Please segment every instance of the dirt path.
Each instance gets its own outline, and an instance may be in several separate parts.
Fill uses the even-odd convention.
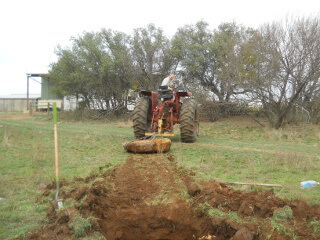
[[[28,235],[27,239],[68,239],[85,235],[94,239],[123,240],[162,240],[223,239],[242,240],[265,239],[291,239],[296,236],[302,239],[320,239],[320,233],[314,233],[311,222],[320,222],[320,208],[310,206],[301,200],[290,201],[277,198],[272,191],[246,193],[234,190],[228,186],[214,181],[204,181],[196,184],[191,176],[195,174],[175,165],[174,156],[152,155],[131,155],[123,165],[119,166],[108,165],[101,167],[99,173],[90,176],[85,179],[77,179],[71,182],[62,182],[62,191],[61,196],[64,200],[65,209],[57,211],[52,209],[48,213],[50,223]],[[47,187],[44,197],[49,196],[50,190],[55,188],[53,183]],[[83,232],[79,230],[79,222],[87,222],[87,225],[81,225]]]
[[[0,119],[18,120],[27,119],[25,118],[30,118],[30,115],[26,113],[27,114],[21,113],[15,114],[9,113],[7,114],[0,114]]]

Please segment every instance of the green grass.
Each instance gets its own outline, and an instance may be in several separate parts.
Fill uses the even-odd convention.
[[[92,220],[94,220],[90,217],[85,219],[78,215],[75,215],[72,222],[70,225],[74,232],[74,237],[77,238],[83,237],[87,235],[86,229],[88,231],[91,231],[92,225]]]
[[[165,192],[162,192],[160,193],[153,198],[152,200],[144,202],[146,203],[146,204],[151,206],[162,205],[167,205],[173,203],[173,199],[168,196],[169,195]]]
[[[320,141],[319,126],[315,126],[309,125],[301,127],[289,127],[278,132],[273,129],[258,127],[260,126],[248,127],[255,124],[249,121],[251,120],[233,121],[228,120],[227,122],[220,121],[215,123],[201,123],[201,134],[196,143],[192,144],[188,144],[178,143],[173,145],[170,154],[177,155],[177,161],[185,167],[191,169],[197,173],[196,180],[206,180],[218,178],[233,181],[268,183],[282,184],[284,188],[275,188],[276,193],[280,197],[292,199],[299,198],[307,201],[312,204],[320,204],[319,187],[307,189],[300,189],[299,182],[307,179],[319,181],[318,173],[320,169]],[[286,138],[278,137],[285,134],[291,136]],[[313,141],[305,141],[306,138]]]
[[[222,211],[220,207],[216,208],[211,207],[209,203],[207,202],[205,202],[198,205],[198,209],[204,213],[208,214],[209,216],[218,217],[228,217],[228,219],[229,219],[236,222],[240,222],[243,220],[236,214],[238,213],[234,212],[231,211],[227,213]]]
[[[307,225],[313,229],[314,233],[319,233],[320,231],[320,221],[314,220],[312,221]]]
[[[191,144],[181,143],[178,136],[173,137],[171,149],[168,154],[172,154],[179,165],[196,172],[195,180],[206,180],[220,178],[230,181],[235,181],[282,184],[283,188],[275,188],[276,193],[279,197],[293,199],[298,198],[313,204],[320,204],[320,187],[300,189],[299,182],[305,180],[319,180],[320,161],[320,135],[319,126],[308,125],[289,127],[279,131],[261,127],[249,119],[225,119],[212,123],[201,123],[200,134],[196,143]],[[0,119],[0,197],[5,199],[0,200],[0,239],[13,239],[17,237],[22,237],[31,229],[46,221],[45,212],[50,205],[44,201],[36,203],[36,199],[42,194],[45,185],[54,181],[54,157],[53,124],[44,118],[30,117],[29,119],[19,120]],[[131,122],[124,121],[114,122],[62,122],[58,124],[60,178],[70,180],[76,177],[84,177],[95,171],[100,167],[109,164],[122,164],[130,154],[123,150],[122,143],[133,140]],[[179,125],[174,129],[179,135]]]
[[[222,217],[227,215],[227,214],[220,210],[216,208],[212,209],[209,209],[207,213],[209,214],[207,215],[213,216],[217,216]]]
[[[271,225],[273,229],[273,231],[275,231],[286,236],[290,237],[290,239],[297,239],[297,237],[293,232],[292,230],[286,227],[282,224],[272,220],[271,223]]]
[[[276,210],[274,211],[272,219],[277,222],[286,221],[288,219],[292,219],[293,217],[293,213],[292,209],[288,206],[286,206],[278,210]]]

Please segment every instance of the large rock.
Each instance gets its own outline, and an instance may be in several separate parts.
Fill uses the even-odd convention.
[[[166,152],[170,150],[171,142],[171,140],[167,138],[159,138],[161,139],[145,140],[140,140],[127,142],[123,144],[124,149],[128,151],[128,152],[141,153],[157,153]]]

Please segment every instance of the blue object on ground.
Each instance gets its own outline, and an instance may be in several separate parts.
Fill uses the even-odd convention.
[[[314,187],[319,184],[320,184],[320,183],[312,180],[307,180],[309,181],[304,181],[300,182],[300,187],[303,188]]]

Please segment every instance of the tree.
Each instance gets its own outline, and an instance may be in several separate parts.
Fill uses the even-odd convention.
[[[132,52],[135,68],[135,72],[134,77],[136,84],[136,89],[144,89],[155,90],[160,85],[162,80],[165,76],[169,74],[172,69],[172,63],[171,59],[169,55],[169,48],[170,50],[169,40],[163,35],[163,31],[152,24],[148,24],[147,28],[142,28],[134,29],[133,39],[132,44]]]
[[[244,90],[240,88],[239,81],[239,75],[238,71],[240,62],[240,48],[243,39],[242,36],[247,30],[239,27],[234,23],[226,23],[219,26],[218,30],[214,31],[209,30],[207,22],[201,21],[193,25],[188,25],[178,30],[172,41],[173,48],[172,53],[179,65],[180,70],[185,74],[188,81],[200,84],[211,91],[220,102],[229,101],[232,95],[244,94]]]
[[[200,84],[206,88],[210,89],[214,93],[219,96],[219,90],[216,83],[215,78],[215,74],[217,67],[213,45],[213,34],[208,28],[208,23],[201,21],[193,25],[187,25],[182,28],[179,28],[172,40],[172,48],[171,53],[175,58],[178,66],[178,70],[185,76],[186,83]]]
[[[246,43],[248,39],[252,34],[253,30],[249,28],[245,28],[237,25],[234,23],[226,23],[219,25],[218,30],[214,31],[214,47],[216,55],[217,70],[216,71],[216,81],[219,86],[220,91],[220,95],[219,100],[230,102],[231,97],[236,98],[236,96],[245,94],[248,90],[240,85],[241,81],[241,75],[239,71],[243,67],[241,47]]]
[[[77,38],[72,38],[72,45],[71,49],[62,49],[60,46],[57,50],[58,62],[51,65],[51,69],[49,73],[49,79],[54,86],[53,90],[60,95],[73,95],[81,99],[84,104],[87,108],[112,109],[123,105],[126,100],[128,91],[131,87],[130,79],[131,75],[132,64],[129,47],[129,37],[122,33],[112,31],[103,29],[100,33],[85,33]]]
[[[299,49],[303,46],[301,53],[304,57],[299,60],[297,64],[297,69],[293,73],[295,79],[304,79],[306,83],[305,88],[303,88],[296,105],[307,113],[309,118],[314,118],[315,121],[319,121],[320,117],[320,73],[320,21],[319,17],[310,17],[296,20],[294,23],[296,27],[296,34],[300,36],[300,39],[295,39]]]
[[[278,22],[263,25],[243,49],[243,59],[245,67],[242,71],[243,86],[251,91],[252,97],[260,100],[266,112],[268,118],[275,128],[281,128],[286,121],[289,121],[289,117],[295,104],[307,100],[316,96],[319,92],[320,62],[320,29],[319,20],[315,18],[297,18],[290,21],[287,18],[284,23]]]
[[[110,61],[106,62],[103,66],[103,70],[102,73],[104,76],[106,88],[104,89],[108,89],[108,99],[105,99],[105,101],[110,101],[113,108],[119,106],[126,105],[127,100],[130,88],[131,90],[133,83],[132,78],[134,69],[133,68],[133,62],[132,57],[130,51],[130,40],[131,42],[130,36],[120,32],[116,32],[109,30],[103,29],[100,34],[104,45],[104,50],[109,57]],[[111,72],[107,69],[112,68]]]
[[[77,97],[77,99],[81,99],[84,104],[89,108],[94,104],[94,96],[96,92],[97,81],[103,57],[101,49],[101,40],[99,36],[94,33],[84,33],[84,35],[77,38],[72,38],[72,47],[64,49],[60,47],[57,48],[56,53],[58,56],[58,61],[52,64],[49,73],[49,81],[53,84],[53,89],[57,94],[65,96],[68,95],[72,95]]]

